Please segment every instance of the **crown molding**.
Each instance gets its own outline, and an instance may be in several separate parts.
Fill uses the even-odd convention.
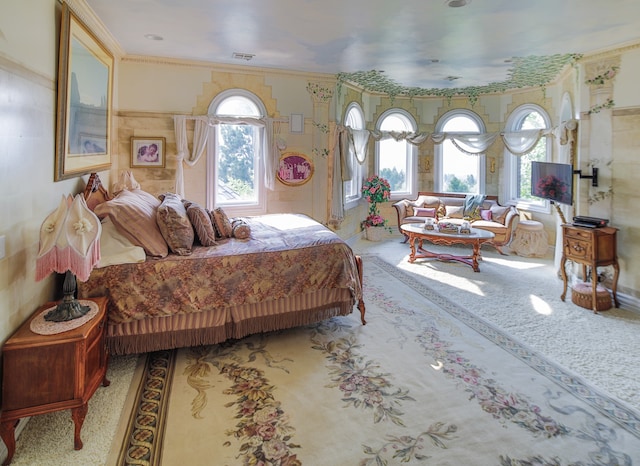
[[[265,67],[258,67],[246,65],[237,65],[213,62],[202,61],[165,57],[134,55],[126,55],[121,58],[122,63],[134,63],[158,65],[194,68],[201,68],[219,72],[226,72],[259,75],[270,74],[302,77],[316,81],[325,81],[335,83],[337,78],[334,74],[308,72]]]
[[[111,33],[102,22],[90,6],[88,6],[85,0],[64,0],[59,3],[66,3],[73,12],[112,54],[118,59],[125,55],[125,53],[121,46],[115,39]]]
[[[580,62],[585,63],[602,60],[610,57],[614,55],[619,55],[624,53],[635,49],[640,48],[640,41],[636,40],[622,44],[616,46],[598,50],[583,54],[583,56]]]

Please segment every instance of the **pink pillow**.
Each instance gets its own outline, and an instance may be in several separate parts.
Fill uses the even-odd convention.
[[[436,216],[436,209],[434,208],[424,208],[414,207],[414,216],[421,217],[431,217],[435,218]]]
[[[492,213],[490,209],[481,209],[480,212],[481,219],[487,221],[492,221]]]
[[[116,227],[116,229],[131,241],[134,245],[141,246],[149,256],[164,257],[168,255],[168,246],[158,226],[156,219],[157,208],[161,205],[160,200],[148,193],[139,189],[121,191],[114,199],[96,206],[94,212],[101,218],[108,216]]]

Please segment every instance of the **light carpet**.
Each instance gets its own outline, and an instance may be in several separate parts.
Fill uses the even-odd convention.
[[[439,296],[426,286],[424,278],[402,271],[374,256],[365,257],[365,290],[368,324],[362,327],[356,318],[340,317],[310,326],[255,336],[226,344],[150,354],[124,443],[114,464],[191,465],[350,465],[417,464],[460,465],[631,465],[640,460],[640,414],[597,390],[458,305]]]
[[[402,270],[426,279],[423,283],[431,292],[431,299],[440,304],[451,301],[494,325],[511,336],[521,341],[560,365],[588,380],[597,387],[640,410],[640,346],[637,339],[640,334],[640,311],[616,307],[597,314],[572,303],[569,289],[564,303],[560,298],[564,286],[550,256],[543,258],[529,258],[500,254],[490,247],[483,248],[479,274],[468,266],[460,263],[418,259],[413,265],[408,262],[409,246],[394,238],[383,242],[360,241],[353,247],[357,252],[374,254]],[[441,252],[451,252],[452,247],[429,245],[429,249]]]

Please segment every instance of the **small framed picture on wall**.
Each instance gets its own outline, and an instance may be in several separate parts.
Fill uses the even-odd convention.
[[[133,168],[158,167],[164,168],[166,163],[165,144],[165,137],[149,138],[131,137],[131,161],[130,166]]]

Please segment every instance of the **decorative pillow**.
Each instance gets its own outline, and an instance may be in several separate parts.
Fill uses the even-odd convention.
[[[250,236],[250,227],[248,223],[241,219],[234,219],[232,222],[232,236],[237,239],[248,239]]]
[[[496,204],[491,206],[492,220],[504,224],[505,222],[507,214],[511,207],[506,206],[500,206]]]
[[[442,218],[446,216],[446,208],[445,204],[441,203],[440,203],[437,209],[437,218]]]
[[[462,219],[463,218],[464,210],[464,206],[451,206],[447,205],[445,206],[446,216],[448,218],[458,218]]]
[[[480,216],[482,220],[488,221],[492,221],[492,211],[489,209],[481,209],[480,212]]]
[[[132,172],[127,170],[122,172],[121,173],[117,182],[113,184],[112,191],[113,194],[117,194],[124,190],[130,190],[141,189],[140,185],[135,179]]]
[[[232,235],[232,226],[230,221],[228,217],[222,208],[215,208],[211,213],[212,218],[212,222],[219,236],[223,238],[230,238]]]
[[[435,218],[436,216],[436,208],[426,208],[414,207],[414,216],[421,217],[431,217]]]
[[[187,215],[194,229],[199,242],[204,246],[212,246],[216,244],[215,237],[215,230],[212,223],[211,218],[206,210],[198,204],[189,201],[186,209]]]
[[[191,254],[195,236],[194,230],[180,197],[172,193],[164,193],[162,203],[157,209],[157,223],[162,234],[171,251],[179,255],[187,255]]]
[[[96,206],[94,212],[101,218],[109,217],[120,233],[127,237],[133,244],[142,247],[149,256],[164,257],[168,255],[168,248],[156,220],[157,209],[160,204],[159,200],[152,195],[139,189],[121,191],[114,199]]]

